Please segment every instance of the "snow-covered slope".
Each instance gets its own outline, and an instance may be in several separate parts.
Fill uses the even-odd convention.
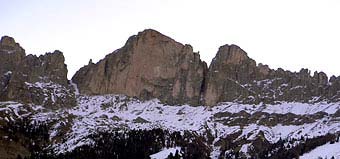
[[[322,158],[330,158],[334,157],[336,159],[340,159],[340,143],[338,142],[333,144],[328,143],[322,146],[318,147],[310,152],[307,153],[302,155],[300,158],[301,159],[317,159],[321,157]]]
[[[212,142],[206,144],[212,149],[211,158],[217,158],[221,152],[221,143],[229,137],[233,135],[232,141],[241,144],[233,148],[241,153],[245,157],[250,157],[256,146],[256,141],[261,135],[270,145],[282,140],[286,140],[286,144],[293,146],[300,143],[299,139],[304,138],[314,138],[319,136],[323,136],[329,133],[336,134],[340,132],[340,103],[318,103],[314,104],[292,103],[283,103],[272,105],[267,105],[261,104],[257,105],[230,103],[224,103],[214,107],[206,107],[202,106],[194,107],[186,105],[174,106],[169,106],[161,104],[158,100],[143,101],[119,95],[107,95],[103,96],[78,96],[78,106],[71,109],[60,109],[52,111],[36,105],[25,105],[15,102],[4,102],[0,103],[0,113],[3,114],[0,120],[5,122],[26,116],[30,116],[34,121],[47,121],[51,123],[50,137],[53,144],[49,145],[58,153],[63,153],[74,149],[82,145],[91,145],[93,142],[88,136],[98,131],[111,130],[118,127],[121,130],[162,128],[171,131],[177,131],[182,132],[187,130],[198,134],[207,138],[212,138]],[[338,144],[324,145],[335,149],[340,145]],[[334,154],[335,152],[329,152],[329,154]],[[294,140],[296,142],[287,142]],[[329,151],[325,151],[326,155]]]
[[[168,156],[172,153],[174,156],[177,150],[179,153],[181,149],[180,147],[176,147],[174,148],[166,148],[159,152],[151,155],[150,156],[151,159],[167,159]]]

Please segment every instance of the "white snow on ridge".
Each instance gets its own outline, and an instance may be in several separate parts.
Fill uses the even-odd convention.
[[[179,152],[181,151],[181,147],[175,147],[173,148],[166,148],[159,152],[151,155],[150,156],[151,159],[167,159],[167,158],[170,154],[171,152],[174,156],[177,150]]]
[[[337,142],[333,144],[328,143],[324,145],[318,147],[311,151],[300,156],[300,159],[318,159],[319,157],[323,158],[327,158],[329,159],[333,157],[336,159],[340,159],[340,142]]]
[[[312,104],[307,103],[289,102],[283,102],[280,104],[265,104],[267,105],[260,104],[256,105],[248,104],[240,104],[227,102],[213,108],[223,108],[222,111],[226,111],[232,113],[237,113],[241,111],[245,111],[248,113],[252,114],[256,112],[263,112],[272,113],[283,114],[292,113],[297,115],[314,114],[318,112],[324,112],[329,114],[333,114],[337,112],[336,111],[340,109],[340,102],[334,103],[329,103],[323,102]]]

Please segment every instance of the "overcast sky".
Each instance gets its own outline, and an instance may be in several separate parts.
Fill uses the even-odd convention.
[[[91,57],[95,63],[107,54],[123,46],[128,37],[148,28],[154,29],[184,44],[191,44],[195,51],[199,51],[203,60],[209,63],[216,53],[219,46],[226,44],[237,44],[246,51],[248,55],[259,63],[268,64],[272,69],[280,67],[293,71],[298,71],[302,68],[308,68],[312,70],[323,71],[330,75],[340,75],[340,0],[219,0],[104,0],[57,0],[53,1],[31,0],[0,0],[0,36],[7,35],[14,37],[25,49],[27,54],[34,54],[38,55],[57,50],[64,52],[69,71],[69,79],[81,67],[88,63]]]

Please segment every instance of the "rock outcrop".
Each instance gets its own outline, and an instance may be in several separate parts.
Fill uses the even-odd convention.
[[[1,38],[0,47],[0,81],[1,85],[0,86],[0,100],[5,101],[18,101],[26,103],[32,103],[46,106],[51,108],[56,107],[72,106],[75,105],[75,98],[73,92],[69,89],[67,77],[67,68],[64,62],[64,55],[59,51],[55,51],[52,53],[47,53],[38,57],[34,55],[25,55],[25,51],[19,44],[15,42],[13,38],[6,36]]]
[[[201,104],[201,96],[204,84],[204,79],[207,68],[206,63],[201,61],[198,53],[195,53],[190,45],[183,45],[164,35],[154,30],[146,30],[135,35],[129,38],[125,45],[121,48],[108,55],[102,60],[95,64],[91,62],[86,66],[82,68],[76,73],[72,79],[77,85],[81,93],[90,95],[101,94],[123,94],[143,99],[158,98],[163,102],[171,105],[187,103],[193,105]]]

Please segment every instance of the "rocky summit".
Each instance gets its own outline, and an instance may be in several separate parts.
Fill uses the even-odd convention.
[[[67,68],[63,53],[57,50],[40,56],[26,55],[25,51],[13,38],[6,36],[2,37],[0,43],[0,159],[26,158],[39,159],[68,159],[72,158],[83,159],[93,158],[138,159],[150,158],[155,159],[197,159],[252,158],[256,159],[271,158],[275,159],[288,158],[312,159],[317,158],[340,158],[340,77],[331,76],[329,79],[324,72],[312,72],[307,69],[302,69],[298,72],[292,72],[281,68],[273,69],[250,58],[244,50],[235,45],[224,45],[220,47],[209,68],[189,44],[182,44],[152,29],[147,29],[129,38],[123,47],[109,54],[97,63],[90,62],[78,70],[71,80],[67,80]]]

